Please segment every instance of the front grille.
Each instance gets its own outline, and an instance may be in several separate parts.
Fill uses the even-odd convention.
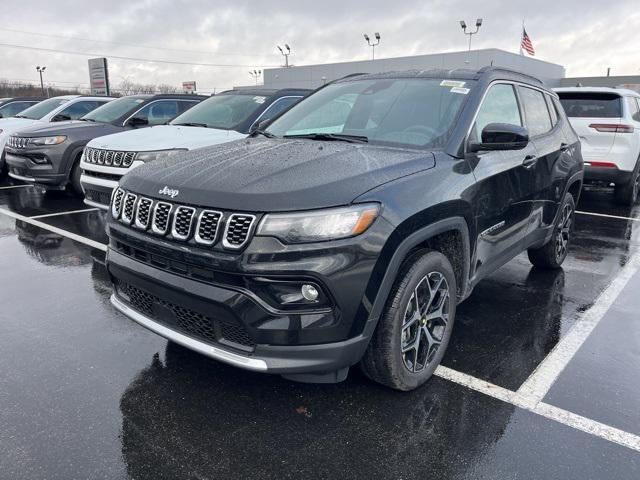
[[[125,223],[130,225],[134,219],[135,209],[135,204],[137,197],[135,194],[127,193],[124,199],[124,204],[122,212],[121,220]]]
[[[168,228],[169,224],[169,217],[171,212],[172,206],[171,204],[164,202],[158,202],[155,207],[153,216],[152,231],[155,233],[163,235],[167,233]]]
[[[120,280],[116,278],[116,286],[118,294],[133,308],[142,314],[151,318],[155,321],[172,329],[176,329],[208,343],[230,343],[244,350],[252,349],[255,345],[243,326],[235,322],[216,320],[183,306],[165,300]],[[176,323],[166,321],[162,316],[155,315],[154,310],[155,304],[172,312]]]
[[[83,175],[92,177],[96,178],[109,180],[117,182],[123,177],[119,174],[114,174],[96,171],[84,169],[82,173]]]
[[[214,210],[203,209],[145,198],[138,199],[137,195],[118,189],[118,193],[113,196],[112,213],[115,219],[120,219],[122,223],[144,230],[150,229],[154,233],[158,235],[166,235],[170,233],[170,239],[181,241],[190,241],[201,245],[212,246],[222,238],[222,245],[225,249],[236,250],[242,249],[249,241],[252,235],[257,219],[256,215],[241,213],[233,213],[228,216],[222,212]],[[219,235],[219,231],[224,231],[224,235]],[[228,218],[225,226],[224,219]]]
[[[27,137],[24,137],[10,136],[7,142],[7,145],[13,148],[21,149],[22,148],[26,148],[29,143],[31,139],[31,138]]]
[[[101,149],[90,147],[86,147],[84,152],[85,158],[85,162],[93,164],[127,168],[131,166],[136,156],[136,152],[126,151],[118,151]]]
[[[138,204],[138,207],[136,211],[135,224],[136,227],[146,230],[149,224],[152,200],[145,198],[141,198]]]
[[[110,194],[104,191],[94,190],[85,186],[84,186],[85,198],[88,200],[105,206],[109,205],[110,201]]]
[[[203,210],[199,216],[196,228],[195,238],[195,242],[207,245],[211,245],[216,242],[218,227],[223,216],[221,212],[208,210]]]
[[[227,248],[238,249],[242,247],[248,241],[251,230],[256,218],[255,216],[246,214],[234,214],[229,217],[224,238],[223,243]]]
[[[195,213],[195,209],[191,207],[178,206],[174,215],[172,234],[175,238],[182,240],[188,239],[191,233],[191,229]]]

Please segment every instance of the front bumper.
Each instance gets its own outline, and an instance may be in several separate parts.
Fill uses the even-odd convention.
[[[5,146],[5,158],[9,174],[12,178],[26,182],[38,184],[47,187],[64,188],[68,182],[68,176],[65,172],[59,173],[59,159],[49,154],[44,154],[40,151],[36,151],[25,153],[16,153]],[[47,158],[47,163],[38,163],[32,160],[35,156]]]
[[[100,178],[82,173],[80,180],[84,193],[84,203],[90,206],[99,208],[105,211],[109,209],[110,202],[113,191],[118,186],[118,182],[112,179]]]

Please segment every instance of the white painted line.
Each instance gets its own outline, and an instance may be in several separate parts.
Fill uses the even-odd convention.
[[[71,214],[87,212],[98,210],[98,208],[84,208],[86,209],[81,209],[69,211],[59,212],[47,214],[37,215],[29,217],[29,218],[33,219],[37,219],[50,217],[68,214]]]
[[[435,371],[435,375],[496,399],[503,401],[551,420],[628,448],[640,452],[640,436],[624,431],[581,416],[557,407],[541,402],[536,403],[519,392],[515,392],[443,366],[439,366]]]
[[[0,187],[0,190],[17,188],[32,187],[34,186],[30,184],[24,184],[22,185],[4,186]]]
[[[593,305],[572,327],[560,342],[550,352],[518,390],[519,394],[535,404],[541,401],[550,389],[569,362],[595,328],[617,298],[633,275],[640,269],[640,255],[636,254],[632,256],[628,263],[620,271],[608,287],[602,292]]]
[[[630,221],[640,221],[640,218],[628,217],[612,215],[596,213],[592,212],[578,211],[576,211],[576,214],[586,215],[593,216],[601,217],[618,219]]]
[[[47,224],[38,220],[33,219],[5,209],[0,207],[0,213],[5,215],[25,222],[58,234],[78,242],[105,252],[107,251],[107,246],[101,243],[65,230]]]

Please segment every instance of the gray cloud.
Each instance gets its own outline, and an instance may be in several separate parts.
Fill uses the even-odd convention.
[[[481,31],[473,40],[473,48],[493,47],[518,51],[522,18],[526,19],[527,30],[536,48],[537,58],[566,65],[568,75],[604,74],[609,65],[614,74],[640,74],[640,15],[636,0],[618,0],[607,4],[574,0],[559,1],[513,2],[486,0],[482,2],[428,1],[412,0],[355,2],[331,0],[306,1],[274,0],[263,2],[245,0],[209,1],[200,0],[180,1],[161,0],[92,2],[33,0],[29,1],[3,0],[3,17],[12,20],[0,26],[10,29],[86,38],[78,40],[31,35],[0,30],[0,42],[48,48],[122,56],[174,60],[187,62],[246,65],[232,68],[159,64],[114,59],[110,60],[112,83],[116,84],[125,78],[141,83],[168,83],[177,85],[184,80],[197,80],[200,89],[211,90],[252,83],[247,66],[278,65],[283,61],[274,45],[287,42],[293,47],[292,64],[309,64],[370,58],[361,33],[380,31],[383,40],[377,51],[379,58],[466,49],[466,40],[457,23],[461,18],[472,24],[477,16],[486,19]],[[46,78],[54,82],[88,83],[86,57],[0,47],[0,78],[36,79],[35,64],[47,65]],[[140,45],[136,47],[103,43],[98,40]]]

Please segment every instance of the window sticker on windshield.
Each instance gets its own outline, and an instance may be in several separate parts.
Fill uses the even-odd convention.
[[[470,89],[468,88],[456,87],[452,87],[454,88],[451,88],[450,92],[455,93],[463,94],[465,95],[469,93]]]
[[[254,96],[253,99],[255,103],[262,104],[265,102],[266,98],[265,96]]]
[[[466,82],[462,81],[448,80],[442,80],[440,84],[440,86],[447,87],[464,87],[464,86]]]

